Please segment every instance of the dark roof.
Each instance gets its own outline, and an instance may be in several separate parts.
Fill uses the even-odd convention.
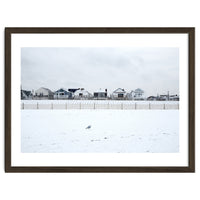
[[[68,91],[73,93],[80,89],[80,88],[75,89],[71,88],[69,89],[68,90]]]
[[[66,94],[71,94],[71,92],[66,90],[62,88],[61,88],[54,93],[63,92]]]
[[[150,96],[147,98],[158,98],[155,96]]]
[[[23,93],[28,97],[32,95],[31,91],[23,90],[21,90],[21,93]]]

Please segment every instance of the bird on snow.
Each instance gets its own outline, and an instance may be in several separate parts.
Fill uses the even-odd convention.
[[[86,129],[90,129],[91,127],[91,126],[90,124],[87,128],[86,126]]]

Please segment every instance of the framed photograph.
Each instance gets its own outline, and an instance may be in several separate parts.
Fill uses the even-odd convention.
[[[72,28],[11,28],[5,28],[5,172],[12,172],[195,172],[195,28]]]

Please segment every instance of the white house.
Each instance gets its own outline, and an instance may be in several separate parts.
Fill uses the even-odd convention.
[[[58,90],[54,93],[54,99],[71,99],[73,96],[72,92],[70,92],[65,89],[62,88]]]
[[[125,90],[121,88],[119,88],[114,91],[113,92],[111,95],[111,98],[115,100],[125,100],[127,98],[127,94]]]
[[[74,99],[91,99],[92,98],[92,94],[87,91],[83,88],[81,88],[77,90],[74,92]]]
[[[144,91],[142,89],[138,88],[133,92],[135,93],[134,98],[136,100],[144,100]]]
[[[108,98],[107,91],[107,89],[103,90],[99,89],[101,90],[99,90],[95,92],[94,91],[94,95],[93,98],[97,100],[104,100]]]
[[[47,98],[53,98],[53,93],[50,89],[42,87],[40,88],[39,89],[35,91],[35,96],[37,97],[39,97],[44,98],[42,97]]]
[[[138,88],[136,90],[132,90],[128,95],[128,99],[133,100],[144,100],[145,99],[144,95],[144,91],[142,89]]]

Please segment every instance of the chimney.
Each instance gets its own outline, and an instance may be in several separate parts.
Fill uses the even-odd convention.
[[[107,89],[105,89],[105,94],[106,92],[105,97],[107,97]]]

